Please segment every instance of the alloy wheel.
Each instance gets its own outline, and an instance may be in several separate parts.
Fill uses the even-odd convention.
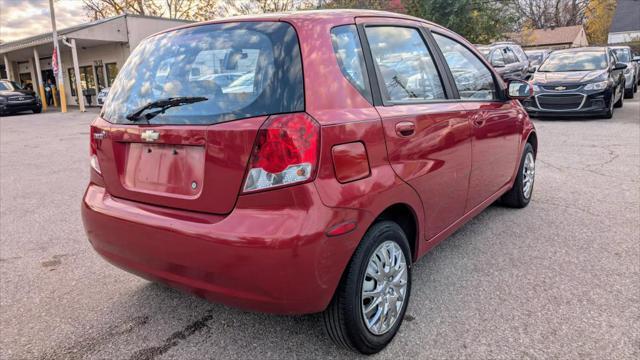
[[[362,286],[361,308],[367,330],[376,335],[382,335],[389,331],[397,321],[404,305],[407,293],[408,272],[406,260],[403,251],[397,243],[392,241],[384,241],[373,253],[368,262]]]
[[[525,157],[523,169],[523,194],[526,199],[530,198],[532,192],[535,175],[535,162],[533,154],[530,152],[528,152]]]

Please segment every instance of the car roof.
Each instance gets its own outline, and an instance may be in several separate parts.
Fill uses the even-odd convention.
[[[149,37],[175,30],[210,24],[246,21],[290,21],[301,20],[331,22],[337,25],[347,23],[352,23],[354,18],[359,17],[379,17],[400,19],[416,21],[451,32],[452,31],[438,24],[419,18],[407,15],[386,11],[355,9],[331,9],[327,10],[317,10],[297,11],[250,15],[246,15],[227,17],[201,22],[187,24],[164,30],[150,36]]]
[[[554,52],[605,52],[607,51],[607,47],[581,47],[579,48],[571,48],[554,50]]]

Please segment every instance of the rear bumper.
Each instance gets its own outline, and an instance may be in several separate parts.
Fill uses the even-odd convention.
[[[325,232],[328,227],[347,220],[360,220],[361,211],[330,208],[322,205],[314,186],[309,184],[240,197],[234,211],[226,217],[171,209],[114,198],[98,185],[91,184],[85,194],[82,206],[82,218],[90,242],[98,253],[114,265],[145,278],[163,282],[215,302],[255,311],[286,314],[299,314],[319,312],[325,309],[331,299],[343,272],[364,230],[359,228],[350,233],[335,237],[326,237]],[[268,203],[268,207],[259,206]]]

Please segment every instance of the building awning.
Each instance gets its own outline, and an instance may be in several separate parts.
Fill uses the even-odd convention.
[[[118,16],[104,19],[59,30],[58,33],[59,37],[66,36],[70,38],[100,42],[127,42],[127,32],[125,15]],[[10,42],[4,43],[0,45],[0,54],[12,52],[19,50],[52,43],[53,39],[52,31],[34,36]]]

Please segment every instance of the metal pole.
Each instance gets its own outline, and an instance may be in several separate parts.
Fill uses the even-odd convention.
[[[56,52],[58,68],[57,84],[59,91],[60,95],[61,109],[62,113],[67,112],[67,108],[66,95],[64,85],[64,78],[63,76],[64,72],[62,66],[62,61],[59,48],[57,31],[56,27],[55,12],[53,0],[49,0],[52,28],[53,39],[54,47]]]
[[[35,61],[36,78],[37,82],[37,88],[41,98],[43,111],[47,111],[47,102],[46,95],[44,89],[44,85],[42,77],[39,54],[36,47],[33,48],[33,53]]]
[[[8,80],[14,80],[12,75],[11,63],[8,59],[8,58],[5,53],[3,56],[5,65],[5,70],[6,76]]]
[[[75,39],[71,39],[70,46],[72,50],[72,54],[73,64],[76,81],[76,95],[77,93],[79,107],[81,112],[85,112],[85,106],[82,86],[80,76],[77,52],[76,43]],[[66,45],[68,43],[63,39]]]

